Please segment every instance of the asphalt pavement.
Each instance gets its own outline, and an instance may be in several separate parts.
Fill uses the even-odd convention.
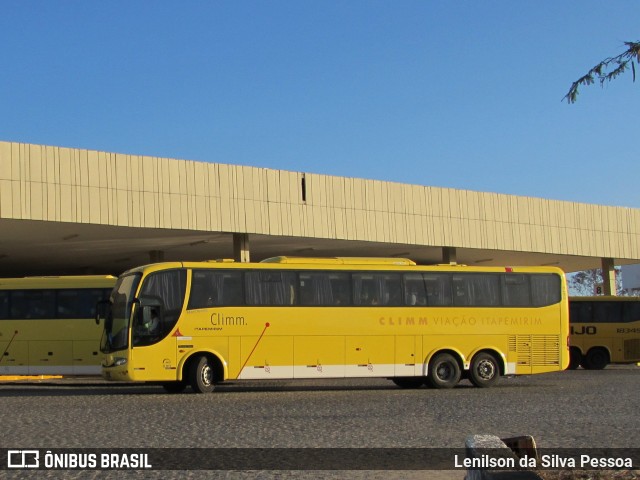
[[[168,394],[161,387],[142,384],[111,384],[100,379],[76,378],[0,383],[0,419],[3,431],[0,442],[3,448],[39,449],[180,448],[464,448],[465,437],[474,434],[492,434],[503,438],[524,435],[533,436],[539,448],[640,447],[640,424],[637,405],[640,388],[640,368],[635,366],[613,366],[601,371],[579,370],[502,379],[494,388],[479,389],[466,382],[451,390],[401,389],[386,379],[362,379],[235,382],[220,385],[212,394]],[[144,472],[146,476],[165,478],[201,477],[214,478],[345,478],[345,471],[282,471],[248,472],[187,470],[179,472]],[[351,471],[349,478],[464,478],[464,471],[417,472]],[[117,472],[71,472],[66,478],[109,478]],[[10,472],[15,478],[30,474]],[[51,478],[58,472],[43,472]]]

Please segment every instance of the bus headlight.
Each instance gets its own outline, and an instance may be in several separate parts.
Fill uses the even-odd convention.
[[[121,357],[115,357],[111,355],[108,355],[103,358],[102,362],[102,366],[106,368],[116,367],[118,366],[125,365],[127,362],[127,358]]]
[[[113,366],[121,366],[126,364],[127,363],[127,359],[122,357],[115,357],[113,362]]]

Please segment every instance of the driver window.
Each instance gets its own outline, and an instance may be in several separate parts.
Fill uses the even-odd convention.
[[[181,313],[185,297],[186,283],[186,270],[182,269],[178,269],[154,273],[148,276],[144,281],[140,295],[141,299],[145,298],[152,299],[159,302],[162,307],[156,310],[156,316],[158,319],[158,329],[161,335],[167,334],[173,327],[176,323]],[[143,318],[139,321],[143,322],[147,319]],[[151,317],[152,311],[147,314]]]

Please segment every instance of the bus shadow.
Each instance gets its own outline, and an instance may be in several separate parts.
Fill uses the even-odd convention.
[[[140,385],[74,385],[60,385],[40,384],[22,385],[10,384],[8,385],[0,385],[0,399],[8,397],[48,397],[71,396],[87,396],[142,395],[146,396],[151,395],[166,397],[179,397],[183,395],[196,396],[189,386],[181,393],[171,393],[164,390],[162,386],[150,384]],[[215,391],[210,394],[198,395],[204,398],[237,393],[300,392],[333,392],[342,391],[346,392],[359,391],[404,391],[391,383],[387,385],[326,385],[297,385],[293,384],[281,385],[248,384],[244,383],[227,383],[216,386]]]
[[[142,395],[162,393],[164,391],[159,387],[132,385],[123,386],[117,385],[98,386],[94,385],[75,385],[71,386],[65,385],[34,384],[28,385],[5,384],[0,386],[0,399],[11,397],[48,397],[71,396],[89,396],[122,395]]]
[[[504,389],[536,387],[540,386],[523,383],[502,382],[489,389],[479,389],[464,380],[453,389],[436,389],[423,386],[419,388],[411,389],[400,388],[390,381],[386,383],[379,382],[374,384],[315,384],[311,383],[299,384],[295,382],[285,383],[241,382],[227,382],[218,385],[212,394],[198,395],[204,398],[212,396],[242,393],[279,393],[302,392],[308,393],[337,392],[372,392],[379,391],[410,394],[449,395],[458,392],[486,392]],[[165,391],[162,386],[150,384],[76,384],[72,385],[39,383],[37,384],[6,384],[0,385],[0,398],[15,397],[49,397],[72,396],[102,396],[133,395],[171,397],[179,397],[183,395],[194,395],[189,386],[181,393],[170,393]]]

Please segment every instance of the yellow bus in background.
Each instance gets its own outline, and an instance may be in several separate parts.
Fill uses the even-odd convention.
[[[640,362],[640,297],[597,296],[595,297],[570,297],[571,356],[570,368],[575,369],[580,365],[586,369],[603,369],[609,364],[627,364]]]
[[[416,388],[424,384],[439,388],[453,388],[463,377],[480,387],[489,387],[502,375],[531,374],[564,370],[569,364],[568,299],[563,271],[552,267],[513,268],[450,266],[419,266],[407,259],[336,258],[328,259],[278,257],[258,263],[234,263],[229,261],[155,264],[133,269],[121,275],[98,320],[104,320],[105,331],[101,343],[104,378],[111,380],[161,382],[168,391],[181,391],[189,385],[196,392],[212,392],[216,383],[227,380],[368,377],[390,378],[400,387]]]
[[[117,279],[112,276],[60,276],[49,277],[0,278],[0,375],[99,375],[101,371],[100,364],[99,345],[102,329],[95,323],[96,303],[108,298]]]

